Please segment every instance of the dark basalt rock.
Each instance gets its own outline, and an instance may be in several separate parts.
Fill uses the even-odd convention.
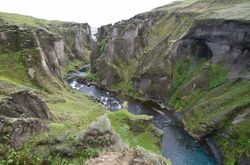
[[[20,91],[22,92],[13,93],[10,98],[5,99],[0,102],[0,142],[8,144],[16,148],[20,147],[25,140],[31,136],[42,132],[48,129],[46,125],[42,120],[50,120],[55,119],[53,115],[49,110],[45,102],[42,101],[42,99],[28,91]]]
[[[87,79],[83,77],[78,77],[76,80],[78,83],[87,85],[88,86],[92,85],[92,81],[90,81]]]
[[[34,135],[42,132],[46,130],[47,130],[47,126],[39,119],[31,118],[13,118],[5,117],[0,115],[0,142],[8,144],[16,148],[20,147],[24,141],[32,135]]]
[[[249,23],[241,23],[236,21],[232,21],[217,23],[207,23],[202,21],[196,23],[186,36],[183,37],[180,41],[176,43],[171,54],[174,59],[182,58],[186,55],[190,54],[199,54],[205,56],[200,58],[211,59],[211,64],[223,64],[224,67],[230,69],[230,73],[228,75],[228,79],[235,79],[240,78],[249,79],[250,75],[249,71],[250,51],[250,40],[249,36],[250,34]],[[196,47],[196,50],[193,48]]]
[[[8,117],[17,118],[25,117],[26,118],[30,117],[35,118],[47,120],[52,120],[54,117],[52,113],[49,110],[45,102],[42,101],[42,99],[28,91],[23,91],[12,94],[11,97],[4,100],[0,102],[0,115]]]
[[[161,17],[163,13],[159,11],[160,12],[151,12],[138,15],[128,20],[119,22],[113,25],[109,25],[103,26],[98,29],[97,38],[98,42],[94,46],[94,50],[90,56],[91,70],[96,71],[98,78],[98,84],[105,87],[109,87],[113,84],[121,81],[123,78],[119,73],[118,69],[121,65],[128,66],[130,59],[137,59],[143,52],[143,50],[146,46],[150,27],[152,27]]]

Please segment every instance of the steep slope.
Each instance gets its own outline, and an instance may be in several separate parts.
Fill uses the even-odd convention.
[[[250,3],[246,0],[242,0],[238,1],[234,0],[227,1],[221,0],[185,0],[187,1],[173,3],[136,16],[128,20],[101,27],[98,31],[96,49],[90,56],[92,71],[96,73],[99,85],[111,90],[119,90],[135,97],[141,97],[167,103],[174,107],[175,110],[181,113],[182,120],[189,132],[195,137],[200,140],[210,137],[216,138],[221,148],[225,158],[225,164],[240,163],[245,164],[243,162],[249,154],[250,145],[249,141],[250,135],[249,129],[246,127],[249,126],[250,90],[250,46]]]

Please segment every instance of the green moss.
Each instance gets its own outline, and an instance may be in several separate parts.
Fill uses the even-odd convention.
[[[104,50],[106,45],[107,40],[108,42],[108,37],[107,39],[102,39],[101,42],[97,42],[96,50],[96,54],[101,55],[101,54]]]
[[[223,67],[219,65],[212,64],[211,66],[210,64],[210,71],[209,80],[210,78],[209,84],[209,88],[213,88],[222,84],[225,82],[226,82],[226,76],[228,72],[228,69],[226,69]]]
[[[33,86],[23,62],[25,51],[17,51],[19,52],[9,53],[1,53],[0,51],[0,77],[11,80],[12,81],[16,83],[18,83],[29,86]]]
[[[95,73],[94,73],[90,70],[89,70],[86,75],[86,78],[91,81],[96,81],[97,79],[97,77]]]
[[[247,153],[250,147],[250,139],[249,141],[250,132],[249,128],[250,122],[250,117],[248,114],[243,121],[242,121],[229,127],[227,130],[229,130],[227,133],[228,138],[226,138],[220,134],[216,136],[216,139],[219,143],[223,153],[224,153],[225,157],[225,164],[235,164],[238,162],[238,158],[240,154],[245,153]]]
[[[127,82],[123,81],[120,82],[112,85],[112,89],[115,89],[123,92],[127,94],[133,94],[134,93],[133,88],[133,86],[132,81]]]
[[[235,20],[239,21],[248,22],[250,21],[250,15],[249,11],[250,9],[250,5],[249,1],[245,0],[238,1],[234,0],[230,2],[228,1],[224,2],[220,1],[222,2],[213,3],[210,8],[214,10],[211,12],[206,12],[202,15],[197,18],[197,19],[202,20],[210,20],[208,19],[215,20]]]
[[[175,99],[171,98],[174,103],[175,108],[182,111],[185,124],[189,131],[198,135],[205,135],[212,130],[218,130],[214,134],[220,145],[225,156],[225,164],[235,164],[238,159],[240,154],[246,152],[250,148],[249,139],[250,134],[247,128],[249,125],[249,115],[245,117],[240,123],[234,124],[233,123],[237,115],[246,113],[250,103],[250,85],[249,81],[239,80],[231,82],[225,79],[225,77],[228,71],[218,66],[211,65],[209,68],[210,70],[208,79],[209,83],[206,88],[198,88],[191,91],[189,85],[185,85],[174,95]],[[192,80],[184,84],[192,84]],[[197,74],[195,77],[199,77]]]
[[[150,50],[154,48],[161,41],[167,36],[169,36],[169,46],[170,46],[174,43],[188,31],[191,27],[193,23],[194,17],[195,19],[196,14],[190,13],[168,13],[157,23],[149,34],[149,39],[147,47],[144,49],[149,50]]]
[[[112,85],[112,88],[123,92],[127,94],[132,95],[134,94],[133,88],[132,79],[135,74],[138,65],[138,61],[134,59],[132,59],[126,64],[121,63],[123,62],[118,63],[121,65],[119,66],[114,66],[120,78],[120,80],[119,82]]]
[[[8,22],[20,25],[35,27],[48,26],[50,24],[56,23],[60,23],[60,21],[50,21],[42,19],[35,18],[30,16],[26,16],[17,14],[8,13],[4,13],[0,12],[0,19],[5,20],[3,21]]]
[[[218,87],[210,91],[197,102],[193,107],[188,110],[191,114],[187,115],[185,119],[190,118],[187,120],[187,127],[194,132],[205,131],[200,129],[202,129],[199,125],[208,123],[209,124],[216,124],[217,129],[221,128],[225,125],[228,120],[230,120],[232,115],[236,114],[243,108],[250,104],[250,86],[248,82],[237,82],[233,83],[229,83],[226,85]],[[213,121],[217,121],[215,122],[213,123]]]
[[[194,100],[194,98],[198,98],[198,97],[201,93],[200,87],[195,89],[194,86],[198,85],[203,86],[201,85],[206,86],[203,81],[204,81],[204,75],[202,74],[206,74],[206,71],[207,65],[201,61],[196,64],[196,65],[192,64],[192,60],[188,59],[179,59],[175,64],[173,70],[173,80],[171,88],[169,90],[168,95],[172,97],[171,98],[168,102],[170,104],[174,106],[177,111],[181,111],[188,107],[187,103],[188,104],[191,105],[191,104]],[[186,97],[190,97],[189,99]]]
[[[69,72],[74,71],[78,69],[80,69],[80,67],[81,67],[85,64],[87,63],[85,61],[81,61],[76,59],[72,60],[70,60],[68,64],[64,67],[62,69],[62,75],[65,76],[69,73]]]
[[[157,137],[157,136],[154,132],[154,130],[151,125],[147,122],[144,122],[148,120],[148,116],[135,116],[131,114],[127,111],[126,110],[122,110],[122,111],[115,112],[113,113],[109,113],[109,117],[112,124],[113,129],[121,136],[124,141],[128,143],[131,147],[135,147],[139,146],[144,148],[155,153],[160,153],[160,151],[161,137]]]
[[[178,59],[173,68],[173,80],[172,85],[168,93],[168,94],[172,98],[167,102],[176,108],[177,111],[183,111],[193,106],[207,93],[213,88],[217,87],[221,85],[227,81],[226,76],[228,74],[229,70],[223,67],[218,64],[209,64],[209,61],[203,58],[199,59],[195,56],[191,56],[190,59]],[[193,62],[195,58],[196,62]]]

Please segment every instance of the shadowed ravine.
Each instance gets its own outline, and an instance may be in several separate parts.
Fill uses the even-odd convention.
[[[153,116],[153,121],[155,126],[160,129],[164,131],[163,142],[162,140],[161,148],[163,156],[171,160],[173,165],[201,165],[201,161],[203,165],[213,165],[218,164],[212,156],[186,132],[181,124],[173,113],[161,108],[159,105],[153,102],[144,102],[137,100],[124,96],[120,96],[106,91],[94,85],[86,86],[88,85],[78,83],[76,80],[78,73],[80,77],[86,74],[83,72],[74,73],[74,78],[68,79],[68,82],[72,88],[81,92],[89,96],[98,101],[105,106],[108,110],[112,111],[116,111],[122,108],[127,108],[130,113],[137,115],[143,114]]]

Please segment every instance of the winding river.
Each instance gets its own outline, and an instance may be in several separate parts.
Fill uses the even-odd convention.
[[[130,113],[137,115],[144,114],[153,116],[153,124],[158,128],[164,131],[163,142],[162,140],[161,148],[163,156],[171,160],[173,165],[215,165],[217,164],[213,156],[212,156],[198,143],[186,132],[181,124],[173,113],[162,108],[157,104],[153,102],[148,101],[144,102],[134,99],[128,97],[122,96],[108,92],[94,85],[86,86],[88,85],[81,84],[76,81],[76,77],[84,77],[86,70],[82,69],[77,72],[70,74],[67,81],[73,89],[77,90],[97,100],[110,111],[117,111],[121,109],[122,105],[126,104],[126,107]]]

